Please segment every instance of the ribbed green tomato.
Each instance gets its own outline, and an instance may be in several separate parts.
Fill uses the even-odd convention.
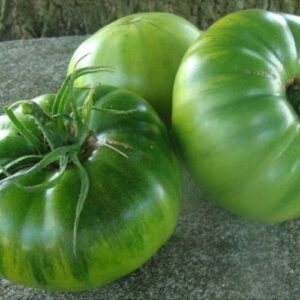
[[[70,62],[68,69],[68,74],[74,70],[76,64],[84,55],[89,54],[77,64],[77,68],[99,65],[106,65],[112,67],[112,72],[105,72],[83,76],[77,80],[77,86],[83,86],[98,83],[109,84],[130,90],[140,95],[150,102],[167,124],[170,123],[171,114],[172,92],[175,75],[181,60],[185,52],[191,44],[199,35],[199,30],[192,24],[186,20],[178,16],[168,13],[153,12],[151,13],[140,13],[131,15],[121,18],[102,28],[81,44],[75,52]]]
[[[78,205],[78,199],[81,192],[82,180],[80,170],[70,161],[63,172],[59,174],[58,164],[55,162],[40,170],[27,176],[6,180],[4,174],[0,175],[0,228],[0,275],[23,285],[55,290],[81,290],[100,286],[132,271],[149,259],[165,242],[173,231],[178,215],[180,203],[180,175],[177,161],[168,141],[167,131],[164,125],[150,105],[140,97],[130,92],[106,86],[101,86],[96,88],[93,94],[93,106],[88,127],[89,135],[78,154],[82,167],[89,177],[89,187],[87,196],[82,206]],[[0,124],[0,133],[1,165],[6,164],[9,171],[13,171],[13,175],[24,174],[28,169],[36,166],[40,160],[16,164],[16,168],[8,168],[8,162],[25,155],[31,155],[29,161],[37,152],[34,146],[30,145],[9,121],[7,117],[2,116]],[[14,113],[26,126],[33,135],[42,134],[29,115],[18,109]],[[44,110],[50,114],[56,95],[46,95],[33,100],[41,105]],[[46,184],[54,180],[57,175],[58,180],[50,187],[34,191],[27,190],[38,184]],[[87,95],[87,91],[80,90],[76,97],[78,105]],[[74,241],[74,220],[77,220],[77,230]],[[62,115],[66,124],[70,119]],[[76,219],[76,214],[81,211],[80,217]],[[54,124],[47,123],[48,128]]]
[[[172,120],[177,141],[182,155],[197,181],[218,203],[235,213],[255,219],[268,222],[284,220],[300,216],[300,66],[300,17],[258,10],[246,10],[233,13],[219,20],[197,39],[185,55],[175,80],[173,111]]]

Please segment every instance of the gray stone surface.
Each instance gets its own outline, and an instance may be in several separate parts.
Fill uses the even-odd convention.
[[[151,260],[138,270],[112,283],[94,290],[77,293],[56,293],[21,287],[5,280],[0,280],[0,300],[32,299],[36,300],[89,299],[225,299],[300,299],[300,219],[275,225],[266,225],[244,220],[223,211],[206,198],[196,186],[188,174],[184,171],[183,194],[183,207],[176,231],[170,239]],[[45,92],[55,92],[64,76],[68,60],[71,54],[84,37],[69,37],[24,41],[15,41],[0,43],[0,105],[21,99],[28,99]]]

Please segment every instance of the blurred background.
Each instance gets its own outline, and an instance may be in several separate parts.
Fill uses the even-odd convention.
[[[73,35],[82,35],[92,33],[104,25],[122,16],[137,12],[154,11],[163,11],[172,12],[186,18],[202,29],[206,28],[220,17],[230,12],[248,8],[259,8],[296,14],[300,15],[300,0],[238,0],[234,1],[226,0],[139,0],[49,0],[0,0],[0,41],[8,40]]]

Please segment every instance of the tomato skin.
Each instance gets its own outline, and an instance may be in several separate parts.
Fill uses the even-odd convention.
[[[112,87],[102,86],[95,89],[94,106],[124,112],[115,114],[107,111],[93,111],[89,128],[96,134],[97,142],[90,156],[82,162],[89,175],[90,187],[79,222],[76,257],[72,248],[73,230],[76,206],[81,185],[79,171],[70,165],[57,185],[42,192],[27,192],[17,187],[10,181],[0,184],[0,273],[3,277],[18,283],[28,286],[54,290],[82,290],[100,286],[132,271],[149,259],[167,239],[174,229],[180,206],[180,175],[178,161],[171,149],[165,127],[149,104],[140,97],[132,93]],[[45,170],[34,176],[24,179],[28,185],[46,181],[56,175],[57,170]],[[103,145],[108,142],[120,151],[119,153]],[[78,91],[78,99],[84,98],[86,91]],[[32,122],[32,132],[36,130]]]
[[[266,222],[281,221],[300,216],[300,120],[287,98],[286,86],[290,79],[300,76],[300,17],[283,14],[278,14],[260,10],[247,10],[231,14],[218,21],[199,37],[186,53],[175,79],[172,123],[177,142],[182,156],[197,181],[215,201],[232,212],[249,218]]]
[[[200,32],[195,26],[186,20],[178,16],[167,13],[151,12],[153,13],[140,13],[131,15],[121,18],[102,28],[81,44],[75,52],[71,59],[68,69],[68,75],[74,70],[76,62],[82,57],[88,53],[90,54],[79,62],[76,68],[98,65],[107,65],[113,68],[113,72],[105,72],[84,76],[77,80],[77,86],[92,85],[90,84],[99,83],[112,85],[127,89],[137,93],[150,102],[160,115],[166,124],[170,124],[171,112],[172,92],[175,75],[183,55],[190,45],[198,36]]]

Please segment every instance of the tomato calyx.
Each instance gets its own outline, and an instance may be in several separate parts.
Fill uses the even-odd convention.
[[[0,165],[0,185],[7,181],[11,182],[26,192],[31,192],[42,191],[54,187],[60,180],[69,165],[75,166],[78,170],[81,180],[81,187],[76,207],[73,231],[73,250],[75,257],[77,254],[77,236],[79,220],[89,189],[89,177],[87,172],[82,164],[82,160],[86,159],[96,145],[96,138],[94,133],[89,130],[89,125],[93,103],[94,87],[89,88],[87,97],[79,108],[74,95],[74,83],[77,78],[86,74],[94,73],[102,71],[109,71],[108,67],[98,66],[96,67],[87,67],[76,70],[65,79],[56,96],[50,113],[43,110],[39,104],[33,101],[19,101],[4,109],[6,114],[17,130],[34,148],[37,154],[24,156],[17,159],[3,166]],[[56,170],[55,175],[45,182],[31,186],[23,185],[22,179],[36,174],[43,170]],[[27,115],[35,121],[43,137],[35,136],[32,132],[20,118],[14,112],[14,107],[20,107],[23,115]]]
[[[287,98],[290,103],[294,109],[299,118],[300,118],[300,76],[297,76],[288,81],[286,85],[286,90]]]
[[[81,148],[81,150],[78,156],[80,160],[81,161],[82,161],[88,158],[96,147],[97,143],[97,139],[95,134],[93,131],[89,131],[88,135],[87,136],[86,140],[83,144]]]

